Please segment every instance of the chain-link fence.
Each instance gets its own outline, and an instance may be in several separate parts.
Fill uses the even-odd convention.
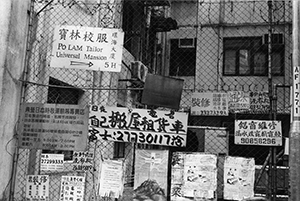
[[[213,153],[218,156],[217,198],[223,200],[223,164],[226,156],[237,156],[255,159],[255,181],[254,190],[256,195],[266,196],[275,200],[285,199],[288,194],[288,164],[284,149],[284,143],[289,131],[290,119],[290,93],[292,58],[292,33],[291,14],[292,6],[290,1],[219,1],[173,0],[169,1],[135,0],[108,0],[92,1],[56,0],[52,1],[32,1],[32,5],[26,62],[27,66],[23,81],[23,103],[63,104],[87,106],[91,104],[133,108],[149,108],[141,102],[142,91],[146,74],[139,69],[132,69],[131,61],[141,61],[149,73],[179,78],[184,80],[179,111],[189,112],[187,142],[187,147],[172,147],[100,140],[88,142],[88,151],[93,153],[93,167],[87,171],[74,171],[72,167],[73,155],[72,151],[29,149],[19,149],[15,164],[15,182],[13,196],[15,200],[26,200],[26,175],[49,175],[50,187],[49,200],[60,200],[61,177],[69,175],[86,177],[84,200],[110,199],[97,196],[98,188],[99,165],[104,158],[124,160],[124,192],[121,200],[132,200],[134,177],[135,150],[140,149],[148,149],[169,150],[169,155],[177,151]],[[124,31],[124,45],[121,72],[94,71],[70,68],[51,68],[50,64],[54,27],[64,25],[88,27],[119,28]],[[241,145],[234,142],[235,120],[281,120],[282,132],[282,146]],[[230,108],[227,116],[200,114],[195,115],[191,114],[192,99],[195,93],[224,93],[231,94],[233,100],[245,100],[237,103],[250,106],[249,108]],[[42,172],[40,168],[41,153],[63,153],[65,161],[63,171]],[[171,189],[169,188],[167,197],[170,198]],[[169,179],[169,185],[172,176],[166,175]]]

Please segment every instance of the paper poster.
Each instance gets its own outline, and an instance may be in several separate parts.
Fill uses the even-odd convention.
[[[64,170],[64,154],[41,154],[40,169],[42,171],[60,171]]]
[[[86,171],[93,170],[93,167],[94,153],[86,151],[74,151],[73,154],[72,169],[75,171]]]
[[[30,200],[39,200],[44,199],[42,200],[49,199],[49,176],[47,175],[27,175],[26,182],[26,198]]]
[[[250,94],[249,92],[237,91],[230,91],[226,93],[228,94],[228,100],[229,110],[230,112],[237,113],[243,111],[249,111],[250,109]]]
[[[134,187],[134,200],[138,201],[142,201],[146,199],[153,200],[159,200],[159,198],[163,200],[166,199],[167,191],[167,187],[168,177],[167,179],[168,171],[168,158],[169,152],[166,150],[145,150],[137,149],[136,152],[135,168]]]
[[[132,142],[146,144],[150,144],[171,146],[182,147],[186,146],[186,138],[188,114],[183,112],[165,111],[146,109],[132,109],[121,107],[111,107],[94,105],[90,107],[89,130],[89,137],[90,141],[101,139],[104,140],[124,142]]]
[[[255,163],[254,158],[233,157],[227,156],[226,158],[225,156],[224,169],[224,199],[233,200],[240,200],[254,196],[254,192],[255,170]]]
[[[171,196],[171,200],[184,200],[207,199],[214,199],[217,186],[217,156],[213,154],[195,153],[175,152],[172,157],[172,164]]]
[[[124,183],[123,185],[123,161],[111,160],[104,160],[101,165],[100,180],[99,195],[103,197],[116,198],[120,198],[118,197],[122,196]]]
[[[81,176],[62,176],[61,181],[61,182],[60,201],[83,201],[84,197],[85,181],[85,177]]]
[[[257,92],[250,92],[250,110],[252,113],[261,114],[269,114],[270,112],[270,103],[269,92],[255,91]]]
[[[228,98],[227,93],[212,92],[210,93],[193,93],[192,96],[191,115],[212,116],[228,116]]]
[[[272,146],[281,146],[282,144],[282,134],[281,121],[261,120],[235,120],[235,125],[234,142],[235,144],[246,145],[251,145]]]

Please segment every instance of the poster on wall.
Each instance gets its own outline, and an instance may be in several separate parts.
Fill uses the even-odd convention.
[[[228,103],[229,111],[233,113],[237,113],[245,111],[249,111],[250,109],[250,94],[249,92],[237,91],[229,91],[228,93],[227,91],[228,97]]]
[[[99,180],[100,180],[99,189],[99,195],[102,197],[116,198],[118,199],[122,196],[123,192],[124,181],[123,177],[124,177],[123,161],[113,160],[104,160],[101,165],[101,170]]]
[[[142,201],[146,199],[151,200],[166,200],[168,185],[167,187],[168,177],[167,179],[168,171],[168,158],[169,154],[168,150],[147,150],[137,149],[136,152],[136,156],[134,168],[135,168],[134,187],[134,197],[133,197],[135,201]]]
[[[228,116],[228,98],[227,93],[212,92],[208,93],[193,93],[192,96],[191,115],[198,116],[198,115],[205,116]]]
[[[49,200],[49,175],[27,175],[26,182],[26,198],[29,200]]]
[[[73,153],[72,170],[77,171],[86,171],[93,170],[93,166],[94,154],[93,152],[85,151],[74,151]]]
[[[18,147],[22,148],[31,149],[61,150],[85,150],[87,145],[88,116],[88,108],[77,105],[55,104],[29,103],[23,103],[21,107],[20,134]]]
[[[235,120],[235,127],[234,140],[235,144],[244,145],[250,145],[271,146],[281,146],[282,144],[282,136],[281,121],[261,120]]]
[[[132,142],[146,144],[160,145],[182,147],[186,145],[186,138],[188,114],[183,112],[165,111],[146,109],[131,109],[119,107],[98,106],[94,105],[90,107],[89,130],[89,141],[101,139],[106,140],[124,142]]]
[[[63,171],[64,169],[64,154],[41,154],[40,166],[40,170],[43,171]]]
[[[51,60],[50,67],[71,68],[100,71],[120,72],[121,70],[123,46],[124,33],[121,29],[77,26],[60,25],[55,27],[53,37]]]
[[[77,201],[83,201],[84,197],[85,181],[85,177],[81,176],[62,176],[61,181],[60,197],[60,201],[72,201],[70,200]]]
[[[265,91],[257,91],[253,92],[250,92],[250,109],[251,113],[260,114],[269,114],[270,110],[270,103],[269,92]]]
[[[255,169],[255,163],[254,158],[233,157],[227,156],[226,158],[225,156],[224,169],[224,199],[231,200],[242,200],[246,198],[249,198],[254,196],[254,191]]]
[[[172,158],[171,169],[171,200],[175,201],[192,200],[198,199],[211,200],[215,199],[215,195],[217,188],[217,156],[213,154],[198,153],[194,153],[174,152]]]

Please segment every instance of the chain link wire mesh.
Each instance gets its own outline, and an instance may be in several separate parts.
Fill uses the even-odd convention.
[[[273,148],[268,146],[240,145],[234,144],[234,121],[242,119],[269,120],[281,120],[283,138],[288,137],[290,117],[290,94],[292,59],[292,28],[291,17],[292,6],[290,1],[201,1],[189,0],[155,1],[149,0],[141,1],[129,0],[101,1],[97,2],[92,0],[80,1],[64,0],[66,1],[32,1],[27,57],[27,66],[23,81],[23,102],[40,102],[38,103],[121,106],[132,108],[147,108],[140,101],[143,82],[133,79],[130,61],[141,61],[148,69],[150,73],[184,79],[184,86],[180,103],[180,111],[190,111],[191,97],[194,92],[227,92],[237,91],[250,97],[251,109],[246,111],[231,110],[228,116],[189,116],[189,131],[187,135],[187,147],[183,148],[157,146],[128,143],[120,143],[100,140],[88,143],[88,150],[94,153],[93,169],[89,171],[73,172],[70,161],[66,163],[63,172],[51,172],[50,177],[50,200],[58,200],[60,193],[60,180],[62,175],[72,175],[85,176],[86,180],[84,200],[110,199],[97,197],[99,165],[104,158],[122,158],[125,163],[125,189],[121,200],[132,200],[134,173],[134,152],[136,148],[145,149],[167,149],[171,154],[176,151],[213,153],[218,155],[218,181],[217,198],[223,199],[223,165],[225,156],[253,157],[256,163],[255,194],[271,197],[287,196],[288,166],[287,158],[284,154],[284,146]],[[49,67],[54,27],[57,25],[69,25],[112,28],[122,28],[125,34],[121,73],[55,68]],[[15,183],[13,196],[15,200],[25,200],[26,175],[43,174],[39,167],[41,153],[54,153],[48,150],[18,149],[15,174]],[[64,153],[66,157],[70,152],[57,152]]]

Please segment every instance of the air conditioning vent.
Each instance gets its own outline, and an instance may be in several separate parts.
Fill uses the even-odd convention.
[[[195,46],[195,42],[194,38],[181,38],[183,39],[179,39],[178,43],[178,47],[181,48],[194,48]]]
[[[284,44],[284,39],[283,34],[279,33],[275,33],[271,35],[271,38],[272,44],[276,44],[276,45],[280,44]],[[267,39],[269,39],[268,34],[264,34],[263,39],[263,43],[265,44],[269,44],[269,40]]]

